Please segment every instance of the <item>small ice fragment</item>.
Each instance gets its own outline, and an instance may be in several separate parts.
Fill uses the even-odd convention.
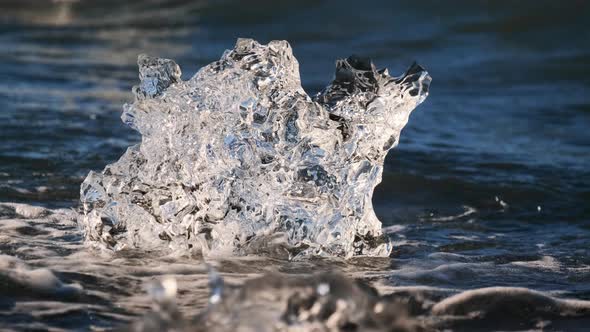
[[[155,301],[159,303],[173,300],[176,296],[177,292],[177,284],[176,279],[170,276],[166,276],[161,280],[151,283],[148,287],[148,292]]]
[[[497,196],[495,196],[496,203],[497,201],[503,209],[506,209],[508,206],[508,204]]]
[[[223,279],[216,269],[211,266],[208,266],[209,286],[210,293],[209,298],[209,303],[214,305],[220,302],[222,298],[224,283]]]
[[[324,296],[328,294],[330,291],[330,285],[327,283],[320,283],[317,288],[317,292],[320,296]]]

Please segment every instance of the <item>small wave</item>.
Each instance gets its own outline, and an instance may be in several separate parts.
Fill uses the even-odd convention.
[[[83,288],[78,284],[66,284],[56,277],[54,273],[50,270],[45,268],[33,268],[16,257],[5,255],[0,255],[0,277],[2,280],[3,293],[14,292],[14,288],[21,288],[28,291],[41,293],[48,295],[57,295],[64,296],[80,294]]]
[[[433,313],[439,315],[468,315],[474,313],[481,315],[507,311],[516,317],[536,314],[541,315],[547,314],[565,316],[573,316],[590,315],[590,301],[555,298],[547,294],[525,288],[513,287],[490,287],[479,289],[466,291],[448,298],[436,304],[432,309]]]
[[[445,216],[435,217],[433,213],[428,218],[424,218],[424,220],[439,222],[453,221],[456,220],[472,215],[478,212],[475,208],[468,206],[463,206],[463,207],[465,211],[461,213],[455,215]]]
[[[47,241],[55,240],[65,233],[59,228],[69,224],[72,228],[75,222],[75,212],[66,209],[50,210],[42,207],[15,203],[0,203],[0,240],[2,252],[0,256],[0,277],[2,281],[0,287],[4,293],[9,293],[18,296],[25,294],[40,294],[44,296],[56,296],[60,298],[80,295],[83,291],[82,286],[76,283],[65,283],[57,277],[53,271],[47,268],[33,266],[21,258],[36,259],[48,258],[59,255],[55,244],[47,245]],[[28,244],[24,244],[28,238],[35,240]]]

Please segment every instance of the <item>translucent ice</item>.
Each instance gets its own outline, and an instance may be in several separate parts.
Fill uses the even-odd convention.
[[[264,250],[286,253],[289,257],[311,255],[330,255],[346,257],[361,255],[385,256],[391,252],[390,242],[382,235],[381,225],[372,208],[373,189],[381,180],[384,159],[388,151],[395,146],[412,110],[426,98],[431,79],[425,70],[414,63],[402,77],[392,78],[386,70],[377,70],[369,60],[353,56],[337,62],[335,78],[331,84],[314,98],[310,98],[301,87],[298,64],[287,41],[273,41],[264,46],[251,39],[239,39],[234,49],[226,51],[220,60],[201,68],[190,80],[182,81],[180,67],[171,60],[139,56],[140,85],[134,88],[135,102],[124,106],[123,121],[142,134],[142,144],[130,147],[120,160],[108,166],[100,173],[90,172],[81,187],[81,200],[84,212],[79,219],[88,241],[116,250],[127,247],[150,249],[197,250],[206,255],[232,255]]]

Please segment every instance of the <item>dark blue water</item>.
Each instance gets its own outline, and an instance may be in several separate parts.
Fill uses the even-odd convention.
[[[464,289],[492,286],[521,286],[580,299],[590,299],[590,14],[589,1],[361,1],[158,1],[80,1],[69,2],[33,1],[3,1],[0,5],[0,201],[33,204],[53,208],[77,206],[80,183],[90,170],[99,170],[119,157],[128,146],[139,141],[138,135],[119,121],[123,103],[132,100],[131,87],[138,82],[136,60],[139,53],[175,59],[182,69],[185,80],[202,66],[218,59],[224,50],[232,47],[237,37],[249,37],[264,42],[283,38],[290,42],[299,61],[304,88],[311,95],[322,89],[332,78],[335,60],[353,54],[368,56],[378,65],[397,75],[415,60],[426,67],[433,78],[429,99],[413,113],[397,148],[388,156],[383,179],[373,198],[377,212],[396,244],[389,271],[382,279],[391,286],[416,285]],[[92,289],[94,282],[73,275],[70,279]],[[87,319],[81,319],[77,329],[91,325]],[[118,319],[103,319],[106,327]]]

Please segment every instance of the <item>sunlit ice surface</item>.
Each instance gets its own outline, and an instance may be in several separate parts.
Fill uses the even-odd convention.
[[[130,148],[119,161],[106,167],[101,173],[91,172],[82,184],[80,196],[84,214],[79,218],[87,240],[114,250],[133,248],[197,251],[206,256],[244,254],[260,251],[281,251],[289,257],[320,255],[351,257],[357,255],[388,256],[392,246],[381,231],[382,225],[375,215],[372,204],[373,189],[381,180],[384,160],[389,150],[396,145],[410,114],[428,95],[431,78],[423,68],[414,63],[401,77],[391,77],[386,69],[377,70],[370,60],[354,56],[338,61],[334,81],[312,100],[301,87],[298,64],[287,41],[273,41],[264,46],[251,39],[239,39],[234,49],[226,51],[220,60],[202,68],[190,80],[182,81],[180,67],[171,60],[138,56],[141,84],[134,88],[135,102],[124,107],[122,121],[142,134],[142,143]]]

